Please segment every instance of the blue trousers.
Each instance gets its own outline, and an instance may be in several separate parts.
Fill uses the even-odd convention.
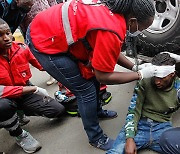
[[[137,133],[134,139],[136,146],[137,150],[148,149],[161,153],[162,153],[162,151],[159,144],[159,140],[162,133],[166,130],[172,128],[171,124],[170,122],[158,123],[160,122],[151,121],[151,122],[144,120],[140,120],[138,124]],[[125,154],[125,145],[126,141],[125,132],[125,128],[123,127],[116,139],[112,148],[108,152],[107,150],[107,154]]]
[[[180,127],[176,127],[178,128],[173,128],[168,130],[164,132],[163,133],[161,136],[160,141],[160,145],[164,154],[180,154]]]
[[[64,54],[50,55],[41,53],[35,49],[35,48],[31,40],[29,33],[29,29],[28,28],[26,41],[34,55],[40,63],[44,69],[46,71],[54,78],[58,81],[60,82],[70,90],[73,92],[77,99],[78,104],[78,108],[81,116],[84,127],[90,142],[94,142],[100,138],[103,134],[103,132],[99,124],[97,113],[99,111],[103,109],[100,107],[99,98],[98,99],[99,93],[100,85],[98,81],[94,78],[90,80],[86,80],[81,76],[79,68],[76,62],[71,59],[71,58]]]

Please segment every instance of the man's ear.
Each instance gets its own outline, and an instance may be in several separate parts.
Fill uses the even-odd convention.
[[[177,74],[174,72],[170,74],[172,75],[171,76],[173,77]]]

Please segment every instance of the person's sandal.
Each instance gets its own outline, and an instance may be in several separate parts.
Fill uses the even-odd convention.
[[[45,83],[49,86],[52,85],[56,80],[52,77],[50,77],[50,79]]]

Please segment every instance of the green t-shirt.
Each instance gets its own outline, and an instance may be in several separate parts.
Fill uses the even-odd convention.
[[[180,79],[176,77],[173,82],[171,86],[165,90],[158,89],[154,86],[151,78],[147,79],[144,79],[138,82],[137,83],[136,87],[134,88],[134,92],[128,110],[128,114],[127,114],[125,127],[126,131],[126,138],[134,138],[135,134],[136,134],[138,121],[139,121],[141,117],[146,117],[159,122],[164,122],[171,121],[172,116],[173,112],[177,110],[179,106],[179,104],[177,100],[177,91],[180,87]]]

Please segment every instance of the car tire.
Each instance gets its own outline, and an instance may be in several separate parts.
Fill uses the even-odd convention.
[[[157,0],[153,2],[156,9],[156,13],[155,18],[153,23],[147,30],[143,31],[143,34],[138,37],[138,48],[139,54],[141,54],[147,56],[152,57],[155,55],[160,52],[166,51],[174,53],[180,54],[180,0],[169,0],[159,1]],[[164,8],[164,10],[162,6],[160,10],[157,5],[161,4],[159,3],[163,3]]]

